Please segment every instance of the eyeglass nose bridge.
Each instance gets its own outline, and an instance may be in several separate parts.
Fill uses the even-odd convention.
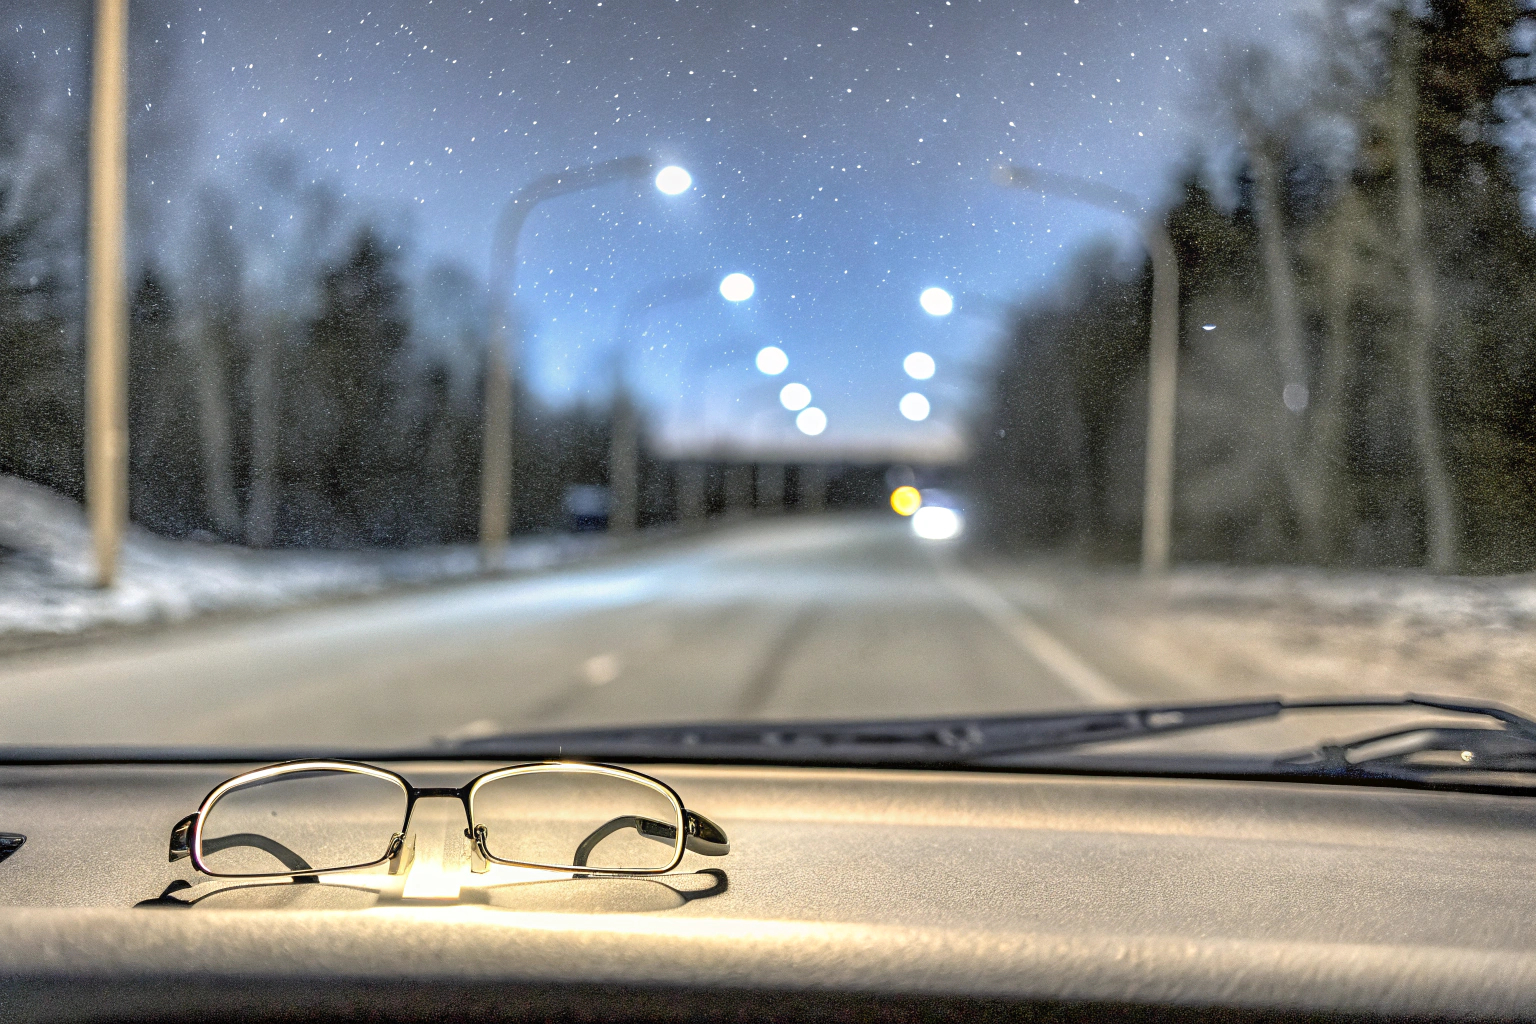
[[[452,799],[458,801],[465,816],[464,836],[468,839],[468,854],[471,870],[477,873],[484,873],[489,868],[480,845],[467,827],[470,820],[469,786],[459,788],[445,787],[408,787],[408,803],[406,819],[401,831],[394,838],[390,853],[391,873],[397,873],[405,868],[414,857],[416,834],[414,824],[418,801],[425,799]],[[396,868],[396,857],[404,861]]]

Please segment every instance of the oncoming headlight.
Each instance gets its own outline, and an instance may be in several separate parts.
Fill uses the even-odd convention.
[[[912,528],[915,535],[923,539],[938,541],[954,539],[960,535],[963,529],[963,516],[958,510],[941,506],[925,506],[918,509],[911,517]]]

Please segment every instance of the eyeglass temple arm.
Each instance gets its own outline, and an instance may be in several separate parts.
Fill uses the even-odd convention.
[[[210,854],[236,847],[244,846],[259,849],[273,856],[287,869],[297,872],[307,872],[315,870],[299,854],[272,838],[252,833],[238,833],[230,835],[203,839],[203,853]],[[169,861],[173,863],[190,856],[189,837],[191,827],[196,817],[194,813],[184,818],[173,827],[169,849]]]
[[[598,844],[613,833],[628,828],[634,828],[641,836],[669,845],[675,843],[677,834],[675,826],[641,816],[630,815],[615,818],[598,827],[580,843],[573,857],[573,866],[582,867],[587,866],[588,858]],[[723,856],[729,852],[729,842],[722,828],[697,813],[685,810],[685,848],[707,856]]]

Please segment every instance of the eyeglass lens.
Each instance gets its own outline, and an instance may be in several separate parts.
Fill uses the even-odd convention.
[[[677,805],[659,790],[636,780],[596,772],[548,770],[518,773],[489,781],[475,789],[471,811],[477,828],[483,828],[487,851],[497,859],[557,867],[588,867],[612,870],[662,870],[674,863],[682,821]]]
[[[393,837],[405,821],[407,795],[399,784],[373,775],[336,770],[307,770],[268,777],[227,791],[208,810],[202,825],[201,857],[210,872],[235,875],[331,870],[374,863],[387,855]]]

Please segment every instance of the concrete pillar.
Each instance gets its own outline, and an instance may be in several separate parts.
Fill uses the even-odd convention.
[[[757,472],[757,503],[761,512],[772,515],[783,512],[785,503],[785,467],[781,464],[759,464]]]
[[[705,465],[696,461],[678,463],[675,468],[676,479],[678,519],[686,525],[697,525],[703,521],[705,513]]]
[[[753,507],[753,465],[749,463],[733,463],[727,465],[725,472],[725,502],[727,515],[738,516],[751,514]]]
[[[800,511],[815,513],[823,512],[826,507],[826,488],[827,478],[826,467],[821,464],[808,464],[800,466],[799,481],[799,500],[798,507]]]

